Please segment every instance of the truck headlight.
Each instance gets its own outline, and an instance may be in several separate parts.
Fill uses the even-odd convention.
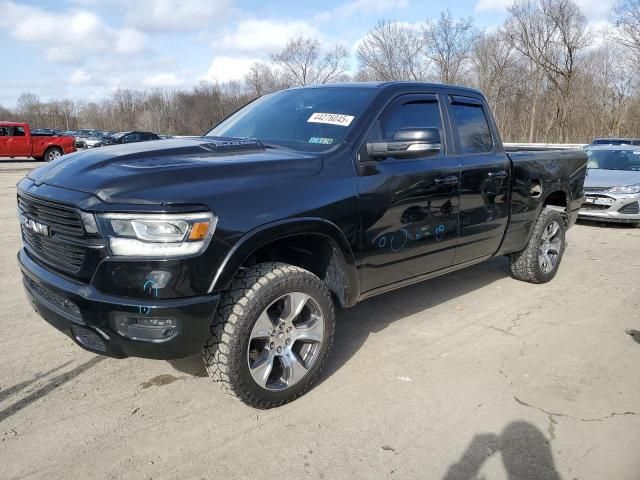
[[[635,194],[640,193],[640,184],[634,184],[630,185],[622,186],[617,186],[612,188],[607,191],[607,193],[632,194]]]
[[[208,211],[201,213],[175,214],[135,214],[109,213],[96,215],[102,233],[107,241],[113,255],[124,256],[159,258],[192,256],[204,252],[213,234],[218,219]]]

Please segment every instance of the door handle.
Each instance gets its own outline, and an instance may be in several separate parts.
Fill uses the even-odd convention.
[[[460,182],[457,176],[447,176],[445,177],[438,177],[434,179],[435,186],[436,185],[447,185],[449,186],[456,185]]]
[[[508,175],[506,171],[495,171],[493,172],[489,172],[488,174],[489,178],[494,179],[503,179],[507,177]]]

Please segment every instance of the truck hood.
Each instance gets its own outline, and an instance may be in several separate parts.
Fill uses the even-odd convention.
[[[585,184],[585,188],[610,188],[616,186],[622,186],[640,183],[640,171],[616,170],[594,169],[588,169]]]
[[[250,188],[251,183],[271,181],[275,182],[317,174],[322,168],[322,159],[320,155],[302,153],[284,148],[267,148],[259,141],[214,137],[196,137],[151,141],[125,145],[109,146],[68,155],[32,171],[27,176],[38,185],[44,184],[89,193],[108,203],[144,204],[161,203],[196,203],[208,192],[222,193],[226,190],[239,187]]]

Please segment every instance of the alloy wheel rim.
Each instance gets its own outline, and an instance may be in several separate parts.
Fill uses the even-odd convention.
[[[249,370],[254,381],[263,389],[275,391],[285,390],[300,382],[314,365],[319,357],[324,337],[324,317],[317,301],[307,294],[300,292],[290,292],[280,297],[270,304],[259,316],[251,332],[247,353],[247,359]]]
[[[562,244],[561,232],[560,225],[555,221],[551,221],[545,228],[541,237],[541,242],[539,247],[538,258],[540,269],[545,273],[549,273],[555,268],[559,261]]]
[[[49,153],[49,160],[53,160],[61,156],[59,151],[55,150],[54,150]]]

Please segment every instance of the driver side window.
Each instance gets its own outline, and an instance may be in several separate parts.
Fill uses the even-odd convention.
[[[402,139],[402,132],[410,130],[437,130],[441,139],[443,136],[442,123],[439,105],[437,99],[421,100],[415,99],[393,105],[383,113],[373,126],[369,134],[368,141],[381,141],[385,142],[396,141]],[[433,155],[441,155],[443,151],[441,148],[439,152],[433,152]]]

